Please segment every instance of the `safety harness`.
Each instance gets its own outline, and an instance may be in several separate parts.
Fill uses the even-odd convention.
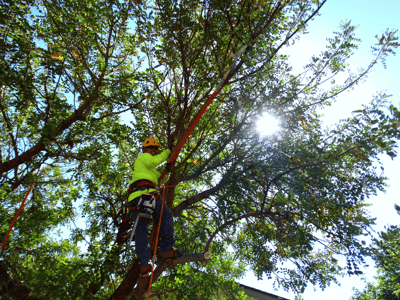
[[[142,217],[149,218],[153,216],[155,210],[155,206],[156,202],[160,196],[159,194],[143,193],[140,198],[137,205],[138,206],[134,206],[130,207],[130,210],[134,210],[138,209],[138,215]]]
[[[139,199],[137,206],[130,206],[130,210],[134,211],[134,210],[138,209],[138,216],[147,218],[151,218],[154,213],[155,209],[155,204],[160,196],[158,193],[154,194],[150,193],[142,193]],[[152,182],[147,180],[137,180],[130,185],[128,189],[128,195],[134,192],[142,190],[147,190],[151,188],[156,189],[156,185]]]
[[[151,188],[155,189],[157,188],[155,184],[152,182],[148,180],[144,179],[140,180],[138,180],[134,182],[130,185],[128,189],[128,193],[129,195],[134,192],[141,190],[146,190]]]
[[[129,210],[133,211],[137,209],[137,217],[135,221],[129,241],[130,243],[134,235],[138,223],[139,217],[142,217],[150,219],[154,215],[156,202],[159,198],[161,194],[155,193],[156,194],[150,193],[143,193],[140,197],[136,206],[131,206]],[[134,192],[142,190],[147,190],[151,188],[156,189],[156,185],[150,181],[146,180],[139,180],[134,182],[129,186],[128,191],[128,195]]]

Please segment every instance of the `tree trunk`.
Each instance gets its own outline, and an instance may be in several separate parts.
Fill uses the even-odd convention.
[[[0,260],[0,299],[12,299],[10,298],[21,300],[38,300],[41,298],[30,297],[30,293],[31,293],[30,289],[23,284],[19,283],[14,279],[11,278],[7,271],[5,264],[3,260]]]
[[[138,260],[136,260],[133,266],[129,270],[127,275],[123,281],[114,293],[110,298],[110,300],[125,300],[132,291],[133,290],[132,294],[133,298],[138,300],[142,298],[144,294],[148,289],[150,281],[150,276],[148,276],[144,279],[144,282],[140,289],[139,288],[138,284],[134,290],[133,289],[134,285],[138,282],[140,266]],[[153,283],[156,282],[163,272],[167,269],[182,263],[191,262],[202,262],[211,258],[212,254],[208,251],[202,253],[185,255],[176,259],[163,261],[153,272]]]

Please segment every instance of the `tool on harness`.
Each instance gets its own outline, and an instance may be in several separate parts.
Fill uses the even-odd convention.
[[[155,194],[143,193],[140,198],[138,202],[137,206],[131,207],[130,210],[138,210],[137,213],[137,217],[135,221],[129,241],[130,244],[132,240],[139,220],[139,217],[152,218],[153,215],[155,211],[155,208],[156,202],[160,196],[159,194]]]
[[[140,198],[138,202],[137,206],[129,208],[131,209],[129,210],[138,210],[138,215],[147,218],[151,218],[153,214],[154,214],[156,201],[160,196],[159,194],[155,194],[155,195],[148,193],[143,193]]]
[[[131,193],[142,190],[155,189],[157,188],[155,184],[148,180],[144,179],[140,180],[138,180],[132,183],[127,190],[128,198]],[[127,221],[127,213],[125,210],[125,217],[119,227],[119,229],[117,235],[117,242],[121,242],[124,237],[124,235],[131,227],[131,223]],[[146,217],[146,214],[152,214],[151,209],[151,205],[148,205],[147,202],[143,204],[142,210],[149,206],[148,210],[150,210],[151,211],[145,212],[146,211],[141,212],[143,217]],[[155,200],[157,200],[159,196],[156,196]],[[132,210],[136,208],[136,207],[132,208],[130,209]]]

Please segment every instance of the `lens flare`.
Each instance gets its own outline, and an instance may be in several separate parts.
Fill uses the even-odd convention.
[[[277,132],[280,128],[279,125],[279,121],[274,117],[268,114],[264,114],[257,120],[256,124],[257,130],[260,134],[261,136],[265,136],[272,135]]]

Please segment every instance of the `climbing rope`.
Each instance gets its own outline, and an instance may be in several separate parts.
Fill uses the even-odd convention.
[[[33,186],[33,183],[32,183],[20,207],[14,219],[6,236],[1,247],[0,248],[0,256],[2,252],[6,242],[13,227],[21,211],[28,196]]]
[[[176,186],[163,186],[162,200],[161,209],[158,225],[154,251],[153,258],[151,273],[148,291],[147,298],[147,300],[149,300],[151,290],[153,275],[155,260],[157,248],[158,241],[161,224],[162,217],[164,204],[165,194],[165,188],[174,187]]]

